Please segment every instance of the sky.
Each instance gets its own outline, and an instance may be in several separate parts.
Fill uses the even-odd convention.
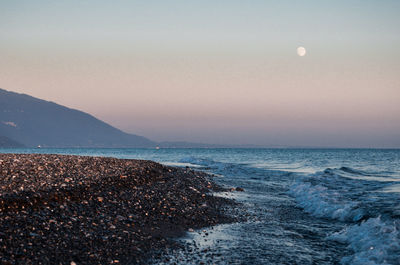
[[[221,144],[302,147],[400,147],[400,1],[341,0],[335,1],[259,1],[213,0],[193,1],[187,0],[101,1],[0,0],[0,88],[27,94],[87,112],[102,120],[127,132],[142,135],[157,141],[185,141]],[[300,57],[295,51],[300,46],[306,47],[307,55]]]

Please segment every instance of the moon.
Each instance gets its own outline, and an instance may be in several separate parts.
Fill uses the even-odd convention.
[[[298,47],[297,50],[297,54],[301,57],[305,56],[306,54],[306,49],[303,47]]]

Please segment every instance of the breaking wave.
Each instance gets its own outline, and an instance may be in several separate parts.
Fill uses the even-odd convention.
[[[317,217],[324,218],[338,219],[342,221],[359,221],[364,217],[365,213],[362,209],[359,208],[359,202],[347,201],[341,199],[341,195],[337,192],[331,191],[327,188],[321,185],[313,185],[307,182],[298,182],[292,185],[289,193],[296,198],[297,204],[307,212]]]
[[[343,243],[347,243],[349,248],[355,253],[353,255],[342,258],[341,263],[346,264],[364,265],[369,264],[400,264],[400,223],[396,220],[383,220],[380,216],[375,218],[371,218],[358,224],[349,226],[341,231],[333,234],[328,237],[328,239],[337,241]]]
[[[310,175],[301,177],[295,180],[290,187],[288,193],[295,199],[296,203],[308,213],[316,217],[337,220],[345,223],[346,228],[327,237],[327,239],[332,240],[346,244],[353,254],[342,258],[341,264],[400,264],[400,224],[392,205],[399,205],[400,197],[398,193],[389,194],[381,192],[382,189],[394,183],[371,180],[367,178],[373,174],[343,167],[338,169],[329,169]]]

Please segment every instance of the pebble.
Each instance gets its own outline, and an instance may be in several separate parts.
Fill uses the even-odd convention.
[[[170,238],[182,235],[187,231],[234,221],[234,218],[225,214],[226,206],[235,204],[231,200],[210,195],[212,192],[225,190],[212,182],[210,176],[201,172],[165,166],[150,161],[64,155],[22,154],[0,154],[0,264],[106,264],[112,263],[131,264],[143,264],[157,251],[175,246]]]

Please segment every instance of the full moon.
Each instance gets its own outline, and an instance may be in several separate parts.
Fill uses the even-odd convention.
[[[298,47],[297,50],[297,54],[302,57],[303,56],[306,54],[306,49],[303,47]]]

